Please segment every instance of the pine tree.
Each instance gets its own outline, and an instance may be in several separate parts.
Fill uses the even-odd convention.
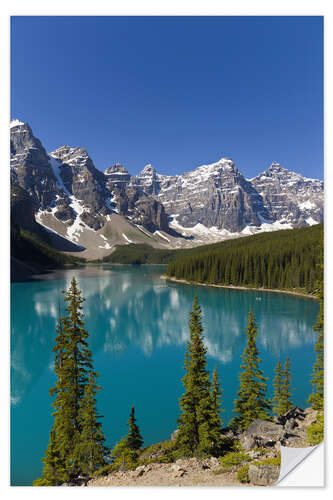
[[[318,332],[315,345],[316,359],[313,365],[311,380],[313,391],[308,400],[316,410],[323,411],[324,409],[324,300],[323,277],[322,278],[319,285],[318,296],[320,303],[320,310],[317,321],[313,328],[314,330]],[[323,255],[322,257],[321,269],[323,272]]]
[[[270,419],[269,413],[271,409],[271,404],[266,398],[266,380],[268,379],[263,376],[263,372],[258,368],[261,361],[256,344],[257,326],[252,311],[250,311],[248,319],[247,336],[247,344],[242,356],[243,361],[241,365],[242,371],[239,376],[239,383],[238,398],[234,403],[234,412],[239,414],[231,420],[231,426],[246,430],[252,422],[257,419],[261,419],[266,420]]]
[[[218,413],[219,414],[222,410],[221,402],[222,396],[222,392],[221,387],[219,381],[219,377],[216,365],[215,367],[212,376],[211,392],[212,400],[212,409]],[[221,424],[222,426],[222,422],[221,420]]]
[[[53,429],[50,432],[50,440],[43,461],[44,465],[42,478],[36,479],[33,483],[34,486],[51,486],[60,485],[66,481],[68,477],[64,468],[64,464],[60,457],[60,455],[56,445],[55,437],[55,433]]]
[[[127,442],[126,438],[122,437],[120,441],[116,444],[111,453],[110,456],[112,462],[111,471],[125,470],[129,470],[137,468],[138,452],[130,449]]]
[[[211,393],[211,432],[210,437],[212,445],[211,448],[212,453],[219,453],[220,449],[222,443],[220,438],[221,432],[221,428],[223,423],[221,417],[221,412],[223,412],[221,401],[222,399],[222,392],[221,387],[219,381],[219,377],[216,365],[212,374]]]
[[[308,400],[312,405],[312,407],[318,411],[316,422],[310,425],[307,431],[309,445],[317,445],[323,440],[324,436],[324,281],[323,271],[324,261],[323,245],[322,244],[320,249],[321,255],[321,261],[319,266],[320,272],[319,286],[317,294],[320,301],[320,313],[319,311],[317,322],[314,326],[314,330],[318,332],[317,339],[315,345],[316,359],[314,364],[311,378],[311,382],[313,387],[313,391]]]
[[[290,367],[290,360],[288,356],[285,363],[284,368],[282,372],[282,376],[281,399],[281,413],[282,415],[289,411],[293,406],[291,399],[291,388],[290,384],[291,380]]]
[[[57,478],[61,476],[61,482],[68,481],[86,473],[87,469],[86,459],[81,464],[82,454],[82,438],[87,439],[88,425],[88,407],[90,407],[90,418],[97,418],[94,407],[95,403],[94,396],[98,389],[94,382],[97,375],[93,370],[92,356],[87,343],[88,334],[84,327],[82,307],[83,299],[73,276],[70,287],[66,293],[64,299],[68,304],[66,311],[67,315],[63,318],[59,317],[57,325],[57,335],[53,351],[55,355],[54,369],[57,379],[55,385],[50,391],[50,395],[56,397],[52,405],[54,409],[53,415],[54,419],[51,436],[51,440],[44,459],[44,466],[41,480],[50,481],[50,475],[49,470],[54,470],[54,484],[59,484]],[[96,449],[99,449],[100,444],[103,439],[99,425],[96,421],[89,426],[95,429]],[[57,458],[56,464],[53,457]],[[96,465],[100,462],[98,458]]]
[[[97,421],[100,417],[97,415],[95,394],[100,390],[100,386],[96,386],[96,381],[97,373],[90,371],[88,383],[85,387],[79,410],[79,419],[81,430],[79,443],[75,451],[76,457],[80,464],[80,469],[83,474],[88,476],[94,474],[92,473],[105,464],[104,455],[104,448],[103,443],[105,440],[101,427],[101,423]]]
[[[133,451],[139,450],[142,446],[143,444],[143,440],[140,433],[138,425],[136,423],[135,413],[135,409],[132,405],[130,416],[127,423],[129,427],[129,431],[126,440],[127,446]]]
[[[275,414],[279,416],[283,414],[282,405],[282,367],[281,362],[279,359],[277,366],[275,368],[276,377],[273,380],[274,393],[273,402],[273,410]]]
[[[206,359],[206,349],[203,342],[203,330],[201,320],[201,309],[195,296],[189,322],[190,335],[190,339],[187,343],[187,348],[184,365],[186,372],[182,380],[185,388],[185,393],[180,399],[180,404],[181,414],[178,420],[179,426],[177,436],[177,447],[184,456],[203,455],[212,452],[218,445],[221,422],[220,418],[217,418],[217,412],[212,407],[212,397],[210,389],[209,374],[206,368],[207,364]]]

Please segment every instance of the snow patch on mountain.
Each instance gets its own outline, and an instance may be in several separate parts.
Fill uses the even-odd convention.
[[[306,219],[307,224],[310,226],[318,224],[318,222],[311,217],[310,217]]]
[[[165,240],[169,243],[170,243],[170,239],[169,239],[159,231],[158,230],[153,233],[153,234],[158,236]]]
[[[307,201],[298,204],[299,208],[302,210],[309,210],[313,208],[317,208],[316,204],[310,201],[311,200],[305,200]]]
[[[12,121],[11,119],[10,125],[10,129],[11,129],[18,126],[23,125],[24,125],[24,123],[17,119],[13,119]]]
[[[135,225],[136,227],[147,236],[150,238],[152,237],[152,234],[147,231],[142,225],[136,224]]]
[[[127,242],[129,243],[133,243],[133,241],[129,239],[126,235],[127,234],[122,233],[122,235]]]
[[[58,187],[64,191],[67,195],[69,197],[71,196],[69,192],[65,186],[61,177],[60,171],[60,167],[62,164],[62,162],[54,157],[50,154],[49,156],[50,160],[50,164],[54,174],[56,178]]]
[[[73,242],[79,241],[98,247],[103,239],[103,246],[116,243],[117,237],[121,243],[133,243],[126,233],[135,234],[131,239],[142,242],[149,238],[152,245],[176,247],[190,246],[262,232],[316,224],[323,220],[323,181],[308,178],[284,168],[277,162],[273,162],[267,170],[250,179],[245,179],[231,159],[222,158],[216,162],[200,166],[191,171],[176,175],[160,175],[150,163],[137,176],[133,176],[118,162],[103,172],[96,169],[85,148],[62,146],[51,153],[47,154],[40,141],[34,137],[29,125],[15,119],[10,123],[11,137],[11,182],[20,186],[31,196],[39,210],[35,219],[40,219],[63,232]],[[124,217],[125,225],[108,240],[85,232],[98,231],[108,222],[113,228],[119,216]],[[127,229],[130,220],[133,232]],[[135,235],[136,227],[141,234]]]

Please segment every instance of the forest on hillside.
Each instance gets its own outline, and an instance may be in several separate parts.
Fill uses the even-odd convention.
[[[182,279],[193,282],[237,286],[243,286],[272,289],[301,290],[307,293],[315,293],[321,276],[321,269],[319,264],[323,239],[323,223],[309,227],[261,234],[224,242],[213,246],[207,251],[199,247],[192,255],[174,260],[168,264],[166,275],[171,278]]]

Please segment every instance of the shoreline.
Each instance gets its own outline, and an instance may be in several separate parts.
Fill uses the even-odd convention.
[[[276,289],[272,289],[249,287],[229,285],[224,285],[210,284],[197,282],[193,282],[181,279],[178,279],[164,275],[161,275],[161,279],[168,281],[185,284],[190,285],[202,286],[218,288],[223,288],[239,290],[245,290],[265,292],[281,293],[298,296],[311,299],[318,300],[318,296],[307,294],[300,292]]]

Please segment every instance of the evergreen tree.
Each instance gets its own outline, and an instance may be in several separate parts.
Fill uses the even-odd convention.
[[[116,444],[111,453],[110,457],[112,461],[111,469],[112,471],[125,470],[129,470],[137,468],[137,463],[138,455],[137,451],[131,450],[128,445],[126,438],[122,437],[120,441]]]
[[[68,476],[64,468],[64,464],[60,457],[60,455],[56,445],[55,437],[55,433],[53,429],[50,432],[50,440],[43,461],[44,465],[42,477],[35,480],[33,483],[34,486],[51,486],[60,485],[68,479]]]
[[[79,410],[79,418],[81,430],[79,443],[75,451],[76,456],[80,464],[81,472],[85,475],[92,475],[97,469],[105,464],[104,455],[104,448],[103,443],[105,439],[102,431],[101,424],[98,420],[99,416],[97,415],[95,394],[100,390],[100,386],[96,386],[96,381],[97,373],[90,371],[88,383],[85,387]]]
[[[319,311],[317,322],[314,327],[314,330],[318,332],[315,345],[316,359],[314,364],[311,378],[311,382],[313,387],[313,391],[309,398],[309,401],[314,409],[318,410],[317,419],[307,430],[309,444],[314,445],[318,444],[324,439],[324,284],[323,267],[324,263],[323,246],[321,244],[321,261],[319,266],[320,270],[320,275],[319,286],[317,294],[320,301],[320,313]]]
[[[82,305],[83,299],[73,276],[70,287],[66,293],[64,299],[68,304],[66,310],[67,315],[63,318],[59,317],[57,325],[57,335],[53,351],[55,355],[54,369],[57,379],[55,385],[50,391],[50,395],[56,397],[52,405],[54,409],[53,415],[54,419],[49,447],[43,460],[44,464],[41,481],[53,481],[52,484],[58,484],[75,478],[87,472],[87,455],[82,463],[82,439],[87,443],[88,432],[96,442],[93,454],[91,441],[86,454],[91,455],[88,461],[90,470],[95,459],[96,468],[100,462],[99,450],[103,437],[97,419],[94,396],[99,388],[95,383],[95,378],[97,374],[93,371],[92,356],[87,343],[88,333],[84,328]],[[54,471],[54,480],[51,479],[50,470]]]
[[[282,376],[281,399],[281,413],[282,415],[289,411],[293,406],[291,399],[291,388],[290,384],[291,380],[290,367],[290,360],[288,356],[285,363],[284,368],[282,372]]]
[[[222,410],[221,402],[222,396],[222,392],[221,387],[219,381],[219,377],[216,365],[215,367],[212,376],[211,392],[212,398],[212,409],[216,411],[219,414]],[[222,420],[221,423],[222,425]]]
[[[266,420],[270,419],[269,413],[271,409],[271,404],[266,398],[266,380],[268,379],[263,376],[263,372],[258,368],[261,361],[256,344],[257,326],[252,311],[250,311],[248,319],[247,336],[247,344],[242,356],[243,361],[241,365],[242,371],[239,376],[239,383],[238,398],[234,403],[234,412],[239,414],[231,420],[231,426],[246,430],[252,422],[257,419],[261,419]]]
[[[129,431],[126,440],[127,446],[133,451],[139,450],[142,446],[143,444],[143,440],[140,433],[138,425],[136,423],[135,413],[135,409],[132,405],[130,416],[128,420]]]
[[[323,282],[323,278],[319,285],[318,297],[320,301],[320,310],[317,321],[313,328],[314,330],[318,332],[315,345],[316,359],[313,366],[311,381],[313,391],[309,398],[309,402],[312,404],[313,408],[323,412],[324,408],[324,303]],[[321,264],[322,269],[323,264]]]
[[[177,448],[184,456],[203,455],[213,452],[218,446],[221,421],[216,409],[212,408],[212,397],[210,389],[209,374],[206,368],[207,364],[206,359],[206,349],[203,342],[203,330],[201,320],[201,309],[195,296],[189,322],[190,335],[190,339],[187,343],[187,348],[184,365],[186,372],[182,380],[185,388],[185,393],[180,399],[180,404],[181,414],[178,420],[179,426],[177,436]]]
[[[275,368],[276,377],[273,380],[274,393],[273,402],[273,410],[275,414],[279,416],[283,414],[282,405],[282,367],[281,362],[279,359],[277,366]]]
[[[311,227],[280,231],[273,233],[266,233],[255,235],[245,239],[236,239],[186,250],[178,250],[171,260],[165,273],[169,276],[194,282],[213,283],[224,285],[251,286],[268,288],[293,289],[315,293],[315,281],[319,278],[320,271],[316,265],[319,260],[318,243],[323,237],[323,225],[319,224]]]
[[[222,424],[221,413],[223,411],[221,402],[222,398],[222,394],[217,367],[215,366],[212,376],[211,391],[211,406],[210,417],[211,421],[210,426],[211,430],[210,434],[211,446],[211,452],[217,454],[219,453],[222,444],[220,437]]]

